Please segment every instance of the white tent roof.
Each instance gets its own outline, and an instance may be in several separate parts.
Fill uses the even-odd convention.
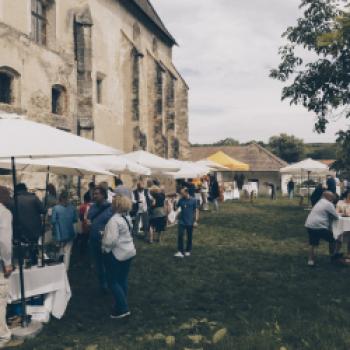
[[[173,159],[170,160],[172,161],[180,167],[179,171],[175,172],[167,172],[165,175],[169,176],[175,179],[180,179],[197,178],[206,175],[212,171],[212,169],[207,166],[200,164],[196,162],[186,161],[184,161]]]
[[[85,161],[85,157],[79,158],[73,158],[68,157],[64,158],[40,158],[36,159],[26,158],[16,158],[16,167],[18,171],[29,172],[48,172],[59,175],[71,175],[75,176],[92,175],[102,175],[113,176],[114,174],[106,170],[106,168],[101,167],[94,164],[89,163]],[[4,160],[0,160],[0,168],[11,169],[11,163]]]
[[[222,170],[231,170],[226,167],[213,161],[208,159],[203,159],[205,160],[202,160],[195,162],[197,164],[206,166],[210,168],[215,171]]]
[[[150,169],[143,166],[133,161],[128,159],[122,155],[120,156],[106,155],[108,156],[89,156],[77,158],[72,158],[78,162],[83,162],[88,165],[91,165],[98,168],[102,168],[114,174],[131,174],[146,175],[150,175],[151,173]]]
[[[34,122],[25,119],[19,115],[0,112],[0,159],[7,159],[11,157],[21,158],[30,157],[34,158],[74,156],[95,155],[103,155],[120,154],[123,152],[95,142],[49,126],[44,124]]]
[[[138,151],[129,153],[122,156],[152,170],[152,173],[163,172],[174,172],[179,170],[179,165],[172,161],[167,159],[162,158],[151,153],[144,151]]]
[[[324,173],[328,173],[330,172],[328,166],[318,161],[309,158],[297,163],[293,164],[283,168],[279,171],[282,173],[291,174],[298,174],[302,172],[306,172],[319,173],[317,174]]]

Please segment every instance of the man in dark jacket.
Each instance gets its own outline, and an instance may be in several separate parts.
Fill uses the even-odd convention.
[[[327,185],[327,190],[333,193],[334,194],[336,194],[336,182],[333,176],[328,176],[327,179],[326,183]]]
[[[16,187],[17,194],[18,200],[18,222],[20,231],[21,239],[29,242],[38,243],[38,240],[42,233],[42,216],[45,212],[44,206],[38,197],[34,194],[29,192],[25,184],[20,182]],[[11,207],[14,208],[14,202],[12,201]]]
[[[215,210],[218,211],[219,209],[219,204],[220,190],[218,182],[215,176],[212,176],[210,179],[210,198],[214,205]]]
[[[104,232],[105,227],[109,220],[113,215],[111,204],[107,200],[107,192],[105,188],[97,186],[94,191],[93,195],[94,203],[89,210],[87,217],[89,226],[90,238],[90,245],[91,249],[95,262],[97,272],[97,276],[100,284],[101,291],[105,293],[108,289],[106,273],[103,261],[103,257],[102,253],[101,244],[102,237],[101,232]]]
[[[39,238],[42,234],[42,215],[45,214],[45,209],[41,201],[35,194],[28,192],[27,186],[23,183],[19,183],[16,187],[17,196],[18,200],[18,229],[15,233],[15,238],[19,239],[23,242],[30,244],[30,249],[31,263],[36,265],[37,257],[37,246]],[[14,211],[14,202],[12,199],[11,204],[10,203],[12,211]]]

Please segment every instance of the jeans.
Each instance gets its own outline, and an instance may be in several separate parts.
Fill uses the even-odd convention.
[[[91,239],[90,241],[90,245],[91,253],[94,259],[96,268],[97,275],[101,289],[107,289],[108,286],[104,262],[103,261],[103,254],[101,248],[101,243],[99,240],[95,239]]]
[[[178,229],[178,251],[184,253],[184,234],[186,230],[187,235],[187,239],[186,252],[191,252],[192,250],[192,244],[193,230],[193,226],[187,226],[179,224]]]
[[[148,212],[143,212],[145,213],[138,213],[135,218],[135,220],[133,226],[133,236],[135,237],[139,235],[140,221],[142,222],[142,223],[144,234],[147,238],[147,236],[149,232],[149,216]]]
[[[219,202],[218,198],[214,199],[213,198],[213,202],[215,211],[219,211]]]
[[[69,270],[71,254],[72,249],[74,241],[69,241],[67,242],[61,242],[60,245],[60,255],[64,257],[64,264],[67,272]]]
[[[294,197],[294,190],[290,190],[288,193],[289,197],[289,199],[293,199]]]
[[[106,269],[109,288],[111,289],[114,298],[115,306],[114,304],[115,311],[119,314],[123,314],[129,312],[129,308],[127,300],[128,290],[128,276],[132,259],[124,261],[118,261],[112,253],[107,253],[109,254],[104,254],[104,262]]]

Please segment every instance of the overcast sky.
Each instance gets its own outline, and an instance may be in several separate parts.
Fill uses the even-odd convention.
[[[178,41],[179,47],[174,49],[174,62],[190,86],[190,142],[208,143],[228,137],[232,137],[241,141],[260,140],[267,141],[270,136],[285,132],[296,135],[308,142],[324,142],[335,141],[335,131],[347,127],[349,122],[342,120],[331,124],[326,134],[320,135],[313,132],[314,116],[300,107],[291,107],[287,101],[280,102],[282,84],[268,77],[270,69],[278,65],[279,59],[277,54],[278,48],[282,43],[281,34],[290,25],[295,24],[299,14],[298,6],[301,0],[152,0],[153,4],[168,28]]]

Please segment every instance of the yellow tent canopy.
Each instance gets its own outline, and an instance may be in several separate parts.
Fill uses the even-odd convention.
[[[224,166],[229,169],[233,171],[249,171],[250,168],[248,164],[239,161],[232,158],[223,152],[221,151],[220,151],[216,153],[207,158],[209,160],[217,163]]]

